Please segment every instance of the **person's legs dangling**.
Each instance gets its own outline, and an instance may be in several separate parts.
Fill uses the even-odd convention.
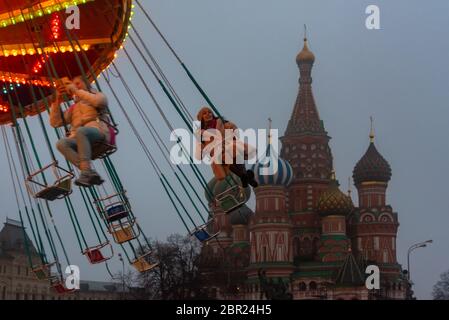
[[[104,181],[95,170],[92,169],[91,161],[92,157],[92,145],[96,142],[105,140],[104,134],[100,132],[97,128],[89,127],[82,127],[77,129],[75,138],[76,138],[77,147],[79,158],[79,167],[82,173],[75,183],[82,186],[101,185]]]
[[[77,143],[75,139],[67,138],[63,138],[58,141],[56,145],[57,150],[65,157],[65,159],[71,163],[78,168],[80,168],[80,160],[77,149]]]
[[[229,166],[230,171],[237,175],[240,179],[244,188],[248,187],[248,183],[250,185],[254,188],[258,187],[258,184],[256,180],[255,182],[255,176],[253,171],[251,170],[246,170],[246,169],[245,165],[241,164],[233,164]]]

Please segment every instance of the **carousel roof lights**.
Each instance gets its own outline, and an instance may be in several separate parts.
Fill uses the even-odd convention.
[[[79,52],[82,51],[80,50],[87,51],[91,48],[91,45],[87,44],[81,44],[81,47],[77,45],[76,44],[74,50],[71,45],[55,47],[56,46],[46,47],[45,47],[43,51],[48,54],[49,53],[56,53],[60,52],[63,53],[68,52],[72,52],[76,51]],[[23,55],[32,55],[36,54],[36,50],[38,54],[42,54],[42,49],[40,48],[35,49],[31,48],[30,49],[22,48],[18,48],[20,49],[4,50],[0,50],[0,57],[3,56],[5,57]]]
[[[79,0],[75,1],[73,0],[65,1],[51,0],[49,1],[44,1],[30,8],[22,10],[15,10],[11,12],[5,13],[0,15],[0,27],[7,27],[11,25],[14,25],[18,22],[22,22],[38,18],[60,11],[69,7],[88,3],[96,0]]]

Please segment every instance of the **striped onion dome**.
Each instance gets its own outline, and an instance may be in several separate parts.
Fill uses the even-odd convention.
[[[267,149],[265,157],[254,165],[252,169],[255,175],[255,179],[259,184],[260,186],[267,185],[277,185],[286,187],[290,185],[294,177],[293,169],[289,162],[279,157],[273,148],[271,144],[270,144]],[[271,161],[277,161],[277,173],[265,175],[263,169],[269,168],[271,164]]]

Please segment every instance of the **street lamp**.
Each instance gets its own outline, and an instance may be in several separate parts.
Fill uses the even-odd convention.
[[[119,260],[122,262],[122,295],[122,300],[124,300],[125,284],[125,266],[123,257],[121,253],[118,253]]]
[[[409,283],[411,278],[410,273],[410,255],[415,249],[427,247],[427,245],[433,243],[433,240],[426,240],[428,241],[421,242],[413,245],[408,249],[407,260],[408,278]]]

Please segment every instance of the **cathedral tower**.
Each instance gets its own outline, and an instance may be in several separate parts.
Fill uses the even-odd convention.
[[[292,224],[288,213],[287,200],[287,189],[293,178],[293,170],[288,162],[278,157],[270,142],[266,153],[267,161],[263,160],[253,167],[259,187],[255,189],[256,199],[256,213],[252,218],[250,222],[250,231],[251,249],[250,266],[248,276],[253,278],[257,278],[259,269],[263,269],[268,277],[277,278],[288,278],[293,271],[293,255],[291,250],[292,244]],[[271,161],[277,161],[278,167],[277,172],[271,175],[264,175],[262,170],[270,165]]]
[[[328,187],[333,166],[333,160],[329,144],[330,138],[325,129],[316,106],[312,90],[312,69],[315,61],[315,57],[308,47],[308,42],[305,37],[303,50],[297,55],[296,60],[300,71],[299,90],[295,105],[284,136],[282,140],[283,147],[282,152],[282,157],[291,163],[294,173],[294,180],[287,190],[289,199],[289,209],[295,229],[293,249],[296,263],[302,260],[312,260],[317,252],[321,228],[320,217],[315,210],[320,196]]]
[[[401,267],[397,262],[396,241],[399,223],[397,214],[386,201],[386,192],[392,173],[390,165],[375,147],[373,129],[371,129],[369,146],[366,152],[356,165],[353,172],[353,178],[358,191],[359,201],[359,207],[353,214],[349,220],[351,238],[353,250],[358,257],[363,259],[369,264],[376,264],[381,270],[381,284],[384,296],[395,298],[402,298],[405,293],[405,283],[401,271]]]

